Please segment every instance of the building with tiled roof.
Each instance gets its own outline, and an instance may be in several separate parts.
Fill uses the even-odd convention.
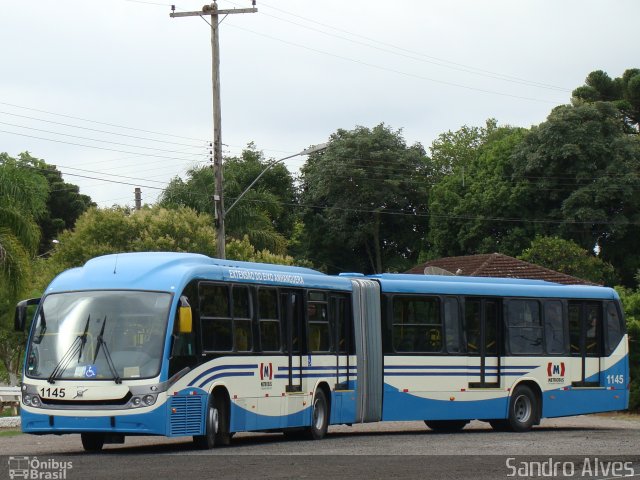
[[[569,285],[594,285],[594,283],[505,255],[497,253],[485,254],[443,258],[430,261],[410,269],[405,273],[416,274],[443,274],[468,276],[513,278],[542,280]]]

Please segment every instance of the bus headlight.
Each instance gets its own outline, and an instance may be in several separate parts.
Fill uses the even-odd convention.
[[[39,407],[41,406],[41,402],[39,397],[37,395],[33,395],[35,396],[31,397],[31,406],[35,407]]]
[[[157,394],[146,394],[142,396],[136,396],[132,397],[129,404],[130,408],[136,408],[147,407],[151,406],[155,404],[157,399]]]
[[[23,401],[24,405],[28,405],[27,406],[31,405],[31,395],[25,394],[23,396]]]

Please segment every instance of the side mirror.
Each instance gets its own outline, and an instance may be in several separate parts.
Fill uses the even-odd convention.
[[[193,320],[192,311],[187,299],[184,295],[180,299],[180,305],[178,308],[178,333],[183,334],[187,334],[192,333],[193,329]]]
[[[14,331],[24,331],[26,323],[27,315],[27,310],[29,306],[38,305],[40,302],[40,298],[33,298],[31,299],[23,300],[19,302],[16,306],[14,321]]]

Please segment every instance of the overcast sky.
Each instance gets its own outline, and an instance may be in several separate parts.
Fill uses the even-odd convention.
[[[382,2],[375,0],[257,0],[258,13],[229,15],[220,26],[223,153],[237,155],[250,140],[270,158],[280,158],[326,140],[337,128],[372,127],[382,122],[403,132],[408,144],[420,142],[427,148],[439,134],[465,125],[481,125],[492,116],[500,123],[526,127],[542,122],[554,106],[569,102],[572,89],[582,84],[587,73],[600,68],[615,78],[628,68],[640,67],[637,37],[640,8],[639,0],[401,0]],[[100,206],[133,204],[134,186],[142,187],[144,202],[151,203],[170,179],[207,160],[212,131],[210,27],[200,17],[170,18],[170,3],[126,0],[67,0],[47,1],[3,0],[0,15],[0,150],[15,156],[25,150],[62,170],[67,181],[76,184]],[[201,10],[204,1],[176,1],[176,11]],[[250,0],[220,1],[219,8],[247,8]],[[306,158],[300,157],[286,164],[295,172]]]

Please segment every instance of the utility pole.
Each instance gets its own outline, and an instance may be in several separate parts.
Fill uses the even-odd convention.
[[[215,0],[212,4],[203,6],[202,11],[186,12],[175,12],[173,5],[170,18],[193,16],[204,17],[206,15],[211,17],[212,74],[213,98],[213,136],[214,170],[215,184],[213,201],[214,207],[217,248],[217,256],[222,259],[226,259],[225,246],[225,216],[223,192],[223,167],[222,156],[221,123],[220,78],[219,27],[219,15],[225,15],[243,13],[256,13],[258,8],[219,10]]]
[[[139,187],[135,187],[134,196],[135,194],[135,210],[137,211],[141,209],[141,205],[142,201],[141,196],[141,190]]]

